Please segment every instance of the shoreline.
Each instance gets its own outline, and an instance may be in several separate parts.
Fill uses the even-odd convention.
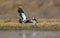
[[[60,30],[0,30],[0,32],[60,32]]]

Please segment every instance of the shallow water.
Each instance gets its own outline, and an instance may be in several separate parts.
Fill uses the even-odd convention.
[[[20,30],[15,31],[11,30],[13,31],[1,30],[0,31],[0,38],[60,38],[60,31],[33,31],[35,30],[31,31],[27,30],[28,31],[24,30],[20,31],[22,30],[18,31]]]

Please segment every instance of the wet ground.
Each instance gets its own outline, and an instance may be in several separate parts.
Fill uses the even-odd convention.
[[[20,31],[2,31],[1,29],[0,34],[0,38],[60,38],[60,31],[33,31],[35,30],[31,31],[24,31],[26,30]]]

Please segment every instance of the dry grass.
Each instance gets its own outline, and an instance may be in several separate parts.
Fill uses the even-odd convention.
[[[60,19],[51,19],[39,18],[41,19],[37,19],[38,23],[60,23]],[[7,19],[3,18],[5,19],[0,19],[0,23],[19,23],[19,19],[17,18],[5,18]]]
[[[13,23],[4,23],[0,24],[0,30],[60,30],[60,24],[44,24],[40,25],[42,24],[32,25],[31,23],[25,24]]]
[[[18,19],[3,19],[5,20],[1,19],[0,20],[0,30],[60,30],[60,20],[58,19],[38,19],[38,23],[35,25],[31,24],[33,23],[20,24],[18,21]]]

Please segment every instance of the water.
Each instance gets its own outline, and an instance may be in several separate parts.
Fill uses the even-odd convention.
[[[42,30],[44,31],[40,30],[41,31],[35,30],[0,30],[0,38],[60,38],[60,31],[48,31]]]

